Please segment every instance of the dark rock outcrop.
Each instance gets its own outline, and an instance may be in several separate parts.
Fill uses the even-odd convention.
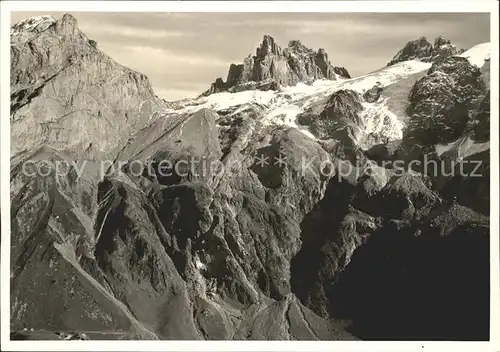
[[[373,87],[368,90],[363,94],[363,97],[367,103],[373,103],[377,101],[380,97],[381,93],[383,90],[379,81]]]
[[[203,95],[207,95],[223,91],[237,91],[251,89],[265,90],[270,89],[275,90],[282,86],[290,86],[302,82],[311,82],[317,79],[337,79],[337,77],[350,78],[348,71],[342,67],[332,66],[324,49],[315,51],[306,47],[298,40],[289,41],[288,47],[282,48],[276,43],[273,37],[265,35],[254,56],[250,55],[244,59],[243,64],[231,64],[226,81],[219,77]]]
[[[469,120],[471,111],[477,103],[477,99],[485,93],[485,85],[481,78],[481,70],[464,58],[455,56],[447,58],[432,65],[426,76],[416,82],[410,93],[409,100],[408,114],[411,118],[407,135],[420,139],[421,143],[428,145],[451,142],[462,134]]]
[[[355,160],[360,156],[357,142],[362,133],[360,129],[360,114],[363,109],[362,103],[362,96],[357,92],[350,90],[340,90],[333,93],[327,101],[324,108],[318,115],[314,115],[310,117],[310,130],[314,135],[323,140],[329,140],[328,145],[323,147],[339,159]]]
[[[442,225],[436,216],[435,221],[428,219],[399,229],[394,225],[385,227],[370,236],[369,240],[352,256],[351,263],[340,276],[328,292],[332,310],[336,316],[348,318],[355,322],[351,328],[356,335],[368,340],[380,340],[393,339],[395,335],[404,340],[488,340],[489,320],[489,294],[487,289],[489,272],[488,256],[489,250],[488,224],[481,221],[479,216],[475,214],[476,219],[460,226],[461,209],[442,210],[454,217],[454,224],[447,236],[437,235]],[[469,324],[471,318],[479,324]],[[473,302],[472,306],[464,303],[469,300]]]
[[[410,60],[418,60],[426,62],[434,62],[460,53],[464,51],[456,48],[448,39],[443,36],[436,37],[433,45],[429,42],[426,37],[421,37],[418,39],[408,42],[394,57],[388,64],[389,66],[399,62]]]
[[[410,94],[408,111],[410,118],[403,140],[396,155],[407,160],[419,160],[421,165],[414,170],[424,172],[422,165],[427,165],[426,173],[431,174],[433,187],[447,200],[457,199],[462,204],[478,212],[485,214],[489,214],[489,203],[487,194],[489,190],[489,145],[490,107],[489,91],[482,79],[482,71],[465,58],[453,56],[433,64],[426,75],[416,82]]]

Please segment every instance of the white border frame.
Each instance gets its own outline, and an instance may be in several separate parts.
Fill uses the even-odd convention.
[[[499,188],[499,105],[498,79],[499,75],[498,59],[499,55],[498,14],[496,1],[424,1],[231,1],[165,1],[161,2],[141,1],[0,1],[1,15],[1,28],[0,37],[1,53],[0,60],[1,98],[0,102],[1,162],[0,172],[1,218],[1,344],[8,351],[67,351],[71,350],[80,351],[142,351],[146,350],[155,351],[289,351],[304,350],[325,351],[338,350],[361,351],[440,351],[448,349],[453,352],[466,351],[500,351],[500,319],[499,224],[499,206],[498,202]],[[10,90],[10,50],[7,46],[10,41],[10,12],[17,11],[109,12],[283,12],[289,12],[420,12],[481,12],[490,13],[491,71],[491,170],[491,207],[490,228],[490,342],[443,342],[421,341],[389,342],[343,341],[142,341],[10,341],[10,193],[9,189],[10,177],[10,117],[10,95],[5,94]]]

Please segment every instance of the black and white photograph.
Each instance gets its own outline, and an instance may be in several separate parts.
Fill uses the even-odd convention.
[[[331,11],[297,11],[292,2],[283,2],[281,11],[266,11],[266,2],[253,2],[262,9],[227,12],[222,2],[205,5],[177,5],[177,10],[146,8],[131,11],[127,3],[107,2],[106,11],[100,11],[98,1],[88,2],[84,10],[65,2],[45,8],[41,5],[9,7],[2,1],[2,243],[2,343],[25,343],[35,351],[45,339],[68,351],[96,340],[113,340],[126,350],[123,340],[162,341],[162,350],[174,350],[169,341],[198,341],[197,350],[204,348],[201,340],[253,342],[288,343],[288,349],[302,341],[331,343],[320,348],[335,351],[335,344],[377,341],[413,341],[425,351],[423,341],[485,342],[492,352],[498,339],[498,161],[498,105],[498,75],[498,36],[492,38],[494,7],[478,0],[478,11],[461,11],[450,3],[445,11],[392,11],[390,2],[372,12],[364,12],[362,2],[351,11],[338,12],[331,1]]]

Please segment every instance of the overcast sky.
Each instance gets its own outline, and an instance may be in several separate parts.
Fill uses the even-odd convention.
[[[283,48],[291,39],[298,39],[312,49],[325,48],[333,65],[346,67],[352,76],[362,75],[384,66],[405,43],[424,35],[432,42],[437,35],[445,35],[460,48],[466,49],[474,45],[489,41],[489,14],[411,13],[402,14],[392,13],[176,13],[109,13],[74,12],[73,16],[77,18],[80,27],[88,37],[98,42],[98,47],[120,63],[148,75],[157,94],[168,100],[196,96],[206,89],[218,77],[226,78],[230,63],[240,63],[250,53],[254,53],[264,34],[271,34]],[[12,23],[31,16],[48,14],[58,19],[63,13],[47,13],[17,12],[12,14]]]

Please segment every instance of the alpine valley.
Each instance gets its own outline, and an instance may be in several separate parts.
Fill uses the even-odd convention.
[[[81,339],[270,340],[489,340],[489,287],[490,43],[484,43],[462,50],[440,35],[432,43],[423,37],[407,43],[383,68],[360,77],[351,77],[347,68],[333,65],[324,49],[312,50],[296,39],[282,47],[267,34],[252,55],[229,67],[227,79],[219,78],[196,98],[170,102],[156,96],[147,77],[115,62],[78,28],[76,19],[69,13],[57,20],[48,16],[27,19],[11,26],[11,167],[10,172],[11,224],[11,339]],[[162,160],[181,161],[196,159],[217,162],[224,172],[199,172],[195,169],[165,177],[158,168]],[[24,165],[44,161],[44,175],[27,173]],[[133,173],[136,162],[152,165],[152,173]],[[63,175],[52,167],[58,160],[73,166]],[[416,161],[435,161],[433,170],[424,170]],[[115,171],[101,178],[103,161]],[[407,167],[402,171],[393,166],[397,160]]]

